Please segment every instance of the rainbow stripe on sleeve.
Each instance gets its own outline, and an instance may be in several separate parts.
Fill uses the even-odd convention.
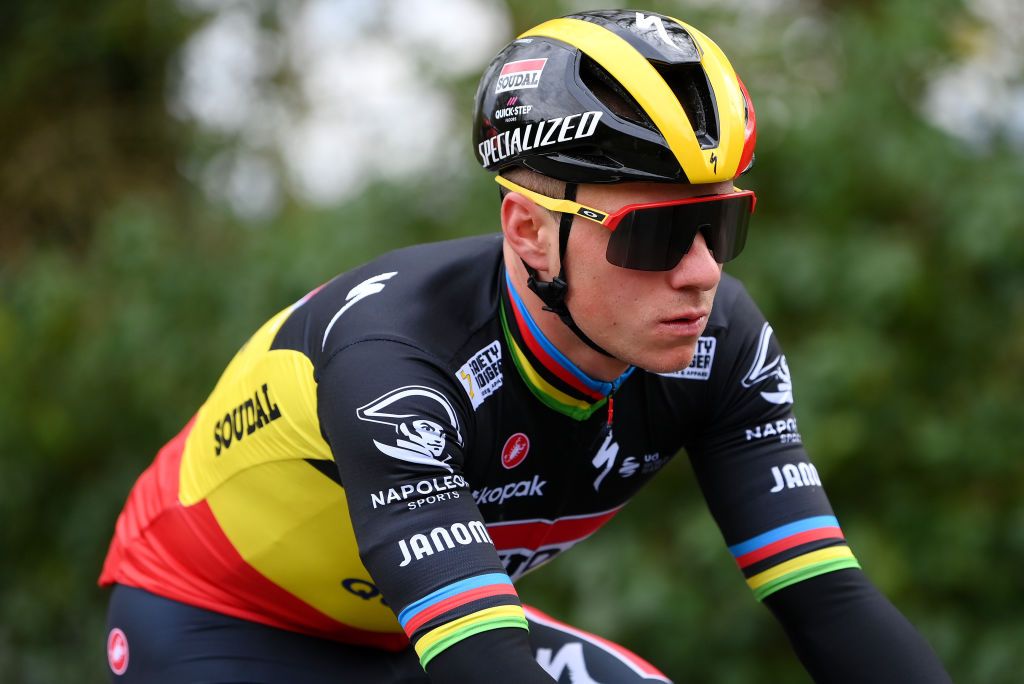
[[[511,580],[505,573],[491,573],[468,578],[446,585],[409,605],[397,615],[399,622],[413,644],[423,666],[448,647],[472,635],[489,630],[507,627],[528,628],[526,618]]]
[[[740,543],[728,547],[744,574],[748,585],[754,592],[755,598],[760,601],[778,590],[809,578],[837,570],[861,567],[845,542],[845,538],[837,520],[834,516],[814,516],[780,526]]]

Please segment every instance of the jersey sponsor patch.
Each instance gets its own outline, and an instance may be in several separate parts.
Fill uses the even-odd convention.
[[[523,497],[540,497],[544,495],[543,488],[548,482],[540,479],[539,475],[534,475],[532,479],[509,483],[502,486],[486,487],[473,491],[473,497],[478,505],[489,504],[503,504],[507,499]]]
[[[467,483],[462,476],[457,474],[424,479],[411,484],[405,484],[371,493],[371,504],[374,509],[386,507],[390,504],[402,502],[411,510],[440,501],[461,498],[457,490],[467,488]]]
[[[683,370],[658,374],[664,377],[697,380],[709,380],[717,344],[717,338],[710,336],[703,336],[698,338],[694,356],[688,367]]]
[[[459,545],[464,546],[478,543],[493,544],[484,524],[478,521],[458,522],[448,526],[440,526],[432,529],[428,532],[413,535],[408,539],[399,539],[398,546],[402,559],[398,567],[406,567],[412,562],[452,549]]]
[[[407,462],[443,468],[453,473],[451,466],[446,461],[452,457],[444,454],[447,443],[445,427],[423,413],[426,407],[434,408],[435,402],[447,419],[449,430],[460,448],[463,444],[457,416],[449,400],[438,391],[424,386],[407,386],[395,389],[356,410],[357,417],[362,421],[378,423],[392,426],[396,435],[394,443],[389,445],[373,438],[374,444],[380,452],[390,457]]]
[[[761,397],[770,403],[780,405],[793,404],[793,397],[791,377],[785,356],[781,354],[776,354],[769,361],[771,336],[774,332],[770,324],[765,322],[762,327],[755,356],[748,372],[741,382],[743,388],[751,388],[757,385],[765,385],[766,389],[760,392]]]
[[[239,442],[247,435],[251,435],[265,426],[281,417],[282,413],[277,404],[271,398],[268,383],[263,383],[260,389],[252,392],[251,397],[225,413],[223,419],[217,421],[214,426],[214,454],[219,457],[223,450],[229,449],[233,443]]]
[[[773,486],[769,491],[774,494],[787,489],[816,486],[821,488],[822,484],[819,475],[815,467],[811,463],[802,462],[797,464],[787,463],[781,466],[774,466],[770,469],[773,480]]]
[[[797,420],[792,416],[786,419],[780,419],[756,425],[751,428],[745,429],[745,437],[747,442],[776,437],[781,444],[802,444],[802,438],[797,428]]]
[[[506,440],[501,453],[501,460],[502,464],[505,469],[513,469],[524,461],[529,451],[530,443],[528,436],[520,432],[512,435]]]
[[[460,383],[466,392],[475,410],[490,396],[502,387],[503,381],[501,366],[501,347],[498,341],[494,340],[476,353],[457,371],[456,375]]]

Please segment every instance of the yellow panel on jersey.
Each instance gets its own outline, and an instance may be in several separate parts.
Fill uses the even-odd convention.
[[[231,480],[208,496],[207,500],[218,523],[235,548],[250,565],[271,581],[325,614],[348,625],[372,631],[402,632],[393,611],[379,600],[368,600],[343,589],[342,582],[351,578],[367,580],[371,576],[361,562],[343,489],[305,462],[297,460],[271,463],[236,474]]]
[[[369,600],[342,588],[345,580],[367,581],[370,575],[361,562],[343,488],[310,465],[306,459],[334,460],[320,432],[316,403],[317,391],[311,360],[299,351],[270,348],[276,334],[293,309],[286,309],[267,322],[234,357],[197,416],[183,452],[179,480],[179,501],[187,507],[205,500],[229,543],[252,568],[276,585],[326,615],[349,626],[380,632],[402,632],[394,613],[379,600]]]
[[[186,506],[197,503],[241,471],[269,462],[296,459],[332,459],[330,449],[320,434],[316,403],[316,385],[310,360],[303,353],[285,349],[269,350],[275,335],[291,310],[285,310],[266,323],[235,356],[200,410],[184,451],[180,473],[179,500]]]
[[[578,48],[598,63],[623,85],[651,118],[668,143],[690,182],[696,184],[723,181],[733,178],[742,152],[744,111],[742,97],[737,84],[727,82],[730,74],[735,82],[735,75],[720,51],[711,49],[712,43],[706,36],[685,25],[702,53],[701,64],[708,76],[717,100],[728,99],[718,107],[733,108],[735,96],[724,97],[726,93],[739,95],[739,118],[721,111],[719,119],[723,124],[718,148],[702,150],[679,101],[656,69],[626,41],[611,31],[594,23],[576,19],[562,18],[545,22],[524,33],[520,37],[543,36],[563,41]]]

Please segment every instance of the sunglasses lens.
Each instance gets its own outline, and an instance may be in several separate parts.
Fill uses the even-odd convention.
[[[718,263],[724,263],[738,256],[745,244],[753,204],[751,195],[741,195],[733,198],[660,207],[640,208],[625,215],[611,234],[606,253],[607,260],[614,265],[635,270],[658,271],[672,270],[689,249],[698,231],[703,235],[708,247]]]

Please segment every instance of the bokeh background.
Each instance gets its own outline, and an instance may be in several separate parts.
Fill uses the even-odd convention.
[[[104,593],[94,585],[115,518],[134,479],[200,404],[227,360],[261,321],[333,275],[393,247],[496,230],[496,188],[472,157],[469,129],[475,79],[493,54],[517,32],[558,14],[605,5],[596,2],[471,0],[92,0],[4,2],[0,23],[0,680],[31,683],[104,681]],[[1024,89],[1024,6],[1017,0],[649,0],[642,9],[664,11],[699,26],[723,47],[753,94],[760,128],[756,168],[742,182],[761,198],[748,249],[729,270],[745,279],[784,344],[794,376],[800,429],[863,568],[929,638],[958,682],[1024,682]],[[521,584],[523,598],[558,617],[622,642],[651,659],[679,682],[807,682],[777,625],[747,590],[703,505],[684,458],[680,459],[601,533]]]

